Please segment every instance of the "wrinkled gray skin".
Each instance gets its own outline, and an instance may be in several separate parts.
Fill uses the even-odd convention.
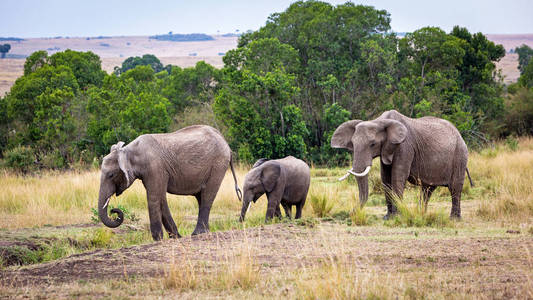
[[[381,179],[386,192],[387,213],[385,220],[397,213],[397,209],[392,198],[396,196],[401,199],[406,181],[422,186],[425,209],[433,191],[438,186],[448,186],[452,199],[451,217],[461,218],[460,199],[467,166],[468,152],[466,145],[457,129],[448,121],[433,117],[424,117],[417,119],[409,118],[392,109],[384,113],[375,120],[368,121],[354,120],[345,122],[337,128],[332,137],[330,145],[334,148],[344,148],[353,152],[353,172],[362,173],[367,166],[371,166],[373,158],[380,156],[381,166]],[[368,175],[357,177],[361,206],[368,200]]]
[[[231,151],[223,136],[215,129],[209,126],[197,125],[184,128],[173,133],[163,134],[149,134],[141,135],[125,147],[123,141],[112,146],[110,154],[104,157],[101,169],[101,175],[98,208],[100,220],[107,226],[112,228],[117,227],[123,222],[123,213],[117,209],[113,209],[110,213],[117,213],[119,217],[115,220],[110,219],[107,213],[106,201],[114,194],[118,196],[132,184],[136,179],[140,179],[146,189],[151,232],[154,240],[161,240],[163,237],[162,224],[171,238],[180,237],[175,223],[171,215],[167,202],[166,193],[181,195],[194,195],[198,201],[199,209],[198,220],[193,235],[209,232],[209,215],[211,207],[229,164],[234,173],[231,157]],[[234,174],[236,189],[237,184]]]
[[[310,183],[310,170],[306,163],[301,160],[291,156],[282,159],[272,160],[261,159],[256,162],[251,170],[246,174],[243,189],[243,202],[240,221],[244,221],[245,216],[251,202],[256,202],[259,197],[266,193],[268,201],[266,216],[266,222],[276,216],[281,218],[280,204],[283,206],[286,216],[290,218],[291,214],[292,206],[296,206],[296,210],[295,219],[301,218],[302,209],[305,203]]]

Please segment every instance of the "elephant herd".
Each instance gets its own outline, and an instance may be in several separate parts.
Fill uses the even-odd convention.
[[[238,186],[233,165],[231,149],[219,131],[209,126],[195,124],[172,133],[141,135],[126,146],[121,141],[112,146],[109,154],[105,156],[102,163],[98,207],[99,218],[107,226],[113,228],[122,224],[124,215],[120,209],[114,208],[109,211],[118,215],[113,219],[109,217],[107,206],[112,195],[119,195],[137,179],[141,180],[146,190],[151,233],[154,240],[161,240],[163,236],[162,226],[172,238],[180,237],[167,203],[166,193],[196,196],[199,209],[197,223],[193,235],[209,232],[209,216],[212,205],[229,165],[234,179],[237,196],[243,202],[239,221],[243,221],[252,201],[256,201],[263,194],[267,195],[268,202],[266,218],[281,217],[280,205],[284,208],[286,216],[291,217],[292,206],[296,206],[295,218],[300,218],[310,184],[310,170],[305,162],[291,156],[276,160],[259,159],[246,175],[242,193]],[[466,171],[472,184],[467,167],[468,152],[466,145],[457,129],[448,121],[433,117],[409,118],[391,109],[372,121],[351,120],[340,125],[335,131],[331,139],[331,147],[348,149],[353,155],[353,166],[341,180],[350,175],[356,175],[361,206],[368,200],[368,173],[371,167],[373,158],[380,156],[381,178],[385,191],[388,218],[397,213],[394,197],[401,198],[407,181],[422,186],[425,206],[436,186],[447,186],[452,196],[451,217],[461,218],[460,200]]]

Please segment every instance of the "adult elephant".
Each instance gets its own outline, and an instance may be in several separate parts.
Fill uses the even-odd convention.
[[[387,214],[385,220],[398,212],[393,197],[402,197],[406,181],[422,186],[425,207],[436,186],[448,186],[452,199],[451,217],[460,218],[461,214],[460,203],[462,189],[466,171],[468,173],[467,165],[468,151],[465,143],[457,129],[448,121],[434,117],[424,117],[416,119],[409,118],[394,110],[383,113],[379,118],[370,121],[352,120],[340,125],[335,131],[331,140],[331,147],[336,148],[344,148],[350,150],[353,154],[353,165],[349,173],[357,177],[361,206],[368,200],[368,174],[374,157],[380,156],[381,168],[381,179],[386,191]]]
[[[233,174],[237,195],[240,199],[240,191],[238,187],[232,162],[231,151],[227,143],[219,131],[209,126],[197,125],[187,127],[172,133],[158,134],[146,134],[138,137],[125,147],[122,141],[111,147],[111,151],[102,161],[98,208],[99,218],[107,226],[112,228],[117,227],[123,222],[123,212],[116,208],[112,209],[110,213],[115,213],[119,216],[114,220],[109,218],[107,208],[110,198],[114,193],[118,196],[125,190],[137,179],[141,179],[147,193],[148,208],[150,223],[150,229],[154,240],[163,239],[162,224],[171,237],[180,237],[175,223],[171,215],[167,202],[166,193],[181,195],[194,195],[198,202],[199,210],[197,224],[193,234],[195,235],[209,231],[209,216],[212,205],[229,164]]]

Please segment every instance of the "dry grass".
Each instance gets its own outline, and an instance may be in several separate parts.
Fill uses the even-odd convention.
[[[492,149],[487,149],[479,153],[473,153],[470,157],[469,167],[476,182],[479,186],[480,193],[479,197],[480,203],[476,213],[483,218],[489,220],[501,220],[513,223],[531,222],[533,215],[533,185],[530,184],[533,177],[533,138],[523,138],[519,140],[517,151],[512,151],[502,144],[498,144]]]
[[[180,249],[182,254],[177,257],[172,257],[170,266],[165,269],[163,279],[155,281],[154,285],[160,283],[163,288],[180,292],[200,290],[227,291],[234,289],[247,290],[254,288],[259,281],[259,267],[254,261],[252,253],[253,247],[246,238],[244,241],[233,241],[231,249],[225,249],[222,253],[221,262],[210,265],[193,260],[194,253],[187,249]]]

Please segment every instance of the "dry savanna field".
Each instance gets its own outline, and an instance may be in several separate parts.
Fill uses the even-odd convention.
[[[99,55],[102,61],[102,68],[109,73],[113,71],[115,66],[120,66],[125,59],[131,56],[141,56],[145,54],[152,54],[158,57],[164,65],[169,64],[185,67],[190,67],[202,60],[216,67],[223,67],[222,55],[229,50],[236,48],[238,38],[234,36],[227,36],[215,35],[212,41],[183,42],[158,41],[145,36],[92,37],[66,37],[44,38],[32,38],[17,42],[5,41],[11,45],[10,55],[27,56],[38,50],[45,50],[50,54],[69,49],[80,51],[91,51]],[[24,58],[9,58],[0,60],[0,95],[4,95],[23,73]],[[533,47],[533,34],[487,34],[488,38],[498,44],[502,44],[507,51],[523,44]],[[508,53],[497,64],[497,68],[502,70],[505,83],[514,82],[519,78],[518,63],[518,54]]]
[[[60,173],[48,172],[25,177],[4,171],[0,174],[0,251],[1,255],[0,295],[5,297],[90,298],[104,297],[109,298],[270,298],[325,299],[510,298],[533,299],[533,138],[509,139],[470,154],[469,167],[475,186],[465,182],[462,199],[462,221],[449,220],[451,202],[448,190],[442,186],[436,190],[425,213],[419,210],[420,189],[409,185],[400,206],[400,214],[392,220],[381,220],[385,212],[384,197],[379,178],[379,165],[376,159],[369,176],[370,198],[364,209],[357,209],[357,186],[353,178],[340,182],[336,179],[345,174],[345,169],[311,168],[312,183],[301,220],[281,219],[265,225],[266,198],[259,199],[251,208],[244,223],[237,222],[241,204],[235,195],[231,173],[227,173],[213,206],[210,221],[211,233],[190,237],[196,222],[197,202],[193,197],[168,195],[170,208],[183,239],[153,242],[150,235],[145,191],[139,180],[120,197],[111,200],[111,206],[119,206],[127,213],[124,225],[110,230],[94,220],[99,182],[99,170]],[[241,186],[249,166],[239,166],[237,172]]]

